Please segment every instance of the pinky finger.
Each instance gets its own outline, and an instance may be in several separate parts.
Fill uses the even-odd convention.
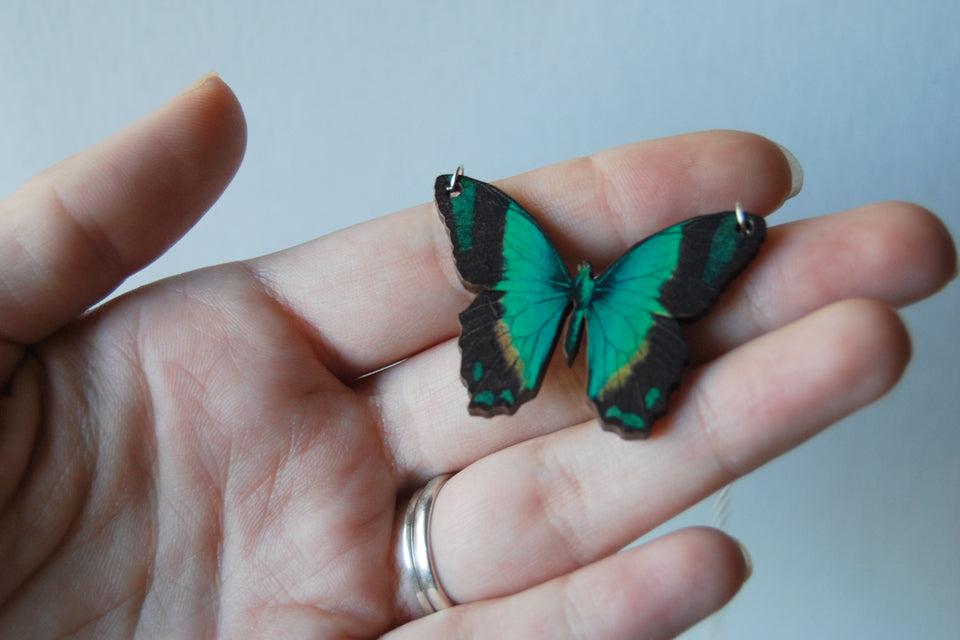
[[[736,541],[715,529],[693,528],[679,531],[587,566],[569,574],[512,596],[459,606],[410,622],[383,637],[390,640],[433,638],[452,638],[478,640],[508,638],[590,638],[595,640],[645,638],[673,638],[727,603],[749,576],[749,562]]]

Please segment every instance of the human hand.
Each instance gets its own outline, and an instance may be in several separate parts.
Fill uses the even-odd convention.
[[[949,235],[935,217],[913,205],[889,202],[771,228],[759,256],[688,335],[694,361],[649,441],[626,442],[598,428],[584,396],[583,365],[551,367],[539,396],[512,417],[470,418],[459,376],[456,318],[471,299],[456,277],[445,229],[431,203],[375,220],[273,255],[186,274],[127,294],[86,315],[79,315],[174,242],[219,195],[240,163],[245,135],[240,105],[219,78],[208,78],[150,116],[102,143],[42,173],[0,205],[0,371],[7,386],[0,407],[0,634],[6,637],[289,637],[338,638],[671,637],[732,598],[746,574],[744,558],[731,538],[707,528],[681,531],[621,553],[615,551],[726,483],[779,455],[890,389],[909,359],[909,345],[902,323],[892,308],[931,295],[953,274],[957,258]],[[631,145],[509,179],[500,185],[537,215],[565,255],[606,264],[637,240],[684,218],[727,208],[738,199],[752,212],[770,214],[790,191],[791,174],[781,150],[762,137],[713,131]],[[439,578],[454,601],[467,604],[421,618],[411,587],[397,571],[397,532],[410,492],[448,470],[457,472],[436,499],[432,541]]]

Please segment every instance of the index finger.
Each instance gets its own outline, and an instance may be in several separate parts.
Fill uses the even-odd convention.
[[[229,183],[241,161],[246,138],[243,114],[234,93],[215,75],[207,75],[161,108],[100,143],[44,171],[0,203],[0,370],[7,371],[19,360],[22,346],[41,340],[108,294],[128,276],[160,255],[194,224]]]
[[[447,233],[432,203],[393,214],[251,262],[251,268],[291,310],[309,323],[326,365],[344,379],[351,379],[399,361],[457,334],[457,316],[471,299],[456,275]],[[795,188],[790,162],[779,146],[760,136],[740,132],[712,131],[632,144],[513,177],[497,184],[532,213],[563,255],[606,265],[635,242],[664,227],[693,216],[731,208],[739,200],[747,210],[763,215],[776,209]],[[429,192],[434,176],[424,176],[425,192]]]

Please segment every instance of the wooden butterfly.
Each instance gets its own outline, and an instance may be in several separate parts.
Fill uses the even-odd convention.
[[[470,393],[469,413],[487,416],[512,413],[537,394],[565,320],[569,317],[563,346],[568,365],[574,362],[585,328],[587,335],[587,392],[604,427],[626,438],[647,438],[654,421],[666,412],[668,397],[678,384],[689,353],[679,325],[703,314],[726,285],[753,259],[765,237],[764,218],[738,210],[695,217],[665,229],[633,246],[602,274],[594,275],[590,263],[582,262],[572,278],[560,256],[533,218],[516,202],[496,187],[458,173],[438,176],[435,185],[436,202],[450,236],[456,267],[465,286],[478,294],[460,317],[461,376]]]

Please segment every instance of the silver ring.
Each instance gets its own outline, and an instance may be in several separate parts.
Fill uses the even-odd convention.
[[[443,474],[432,479],[412,496],[405,513],[402,528],[400,534],[404,569],[413,583],[417,598],[426,614],[452,607],[453,603],[444,591],[435,573],[430,538],[433,505],[440,488],[453,474]]]

